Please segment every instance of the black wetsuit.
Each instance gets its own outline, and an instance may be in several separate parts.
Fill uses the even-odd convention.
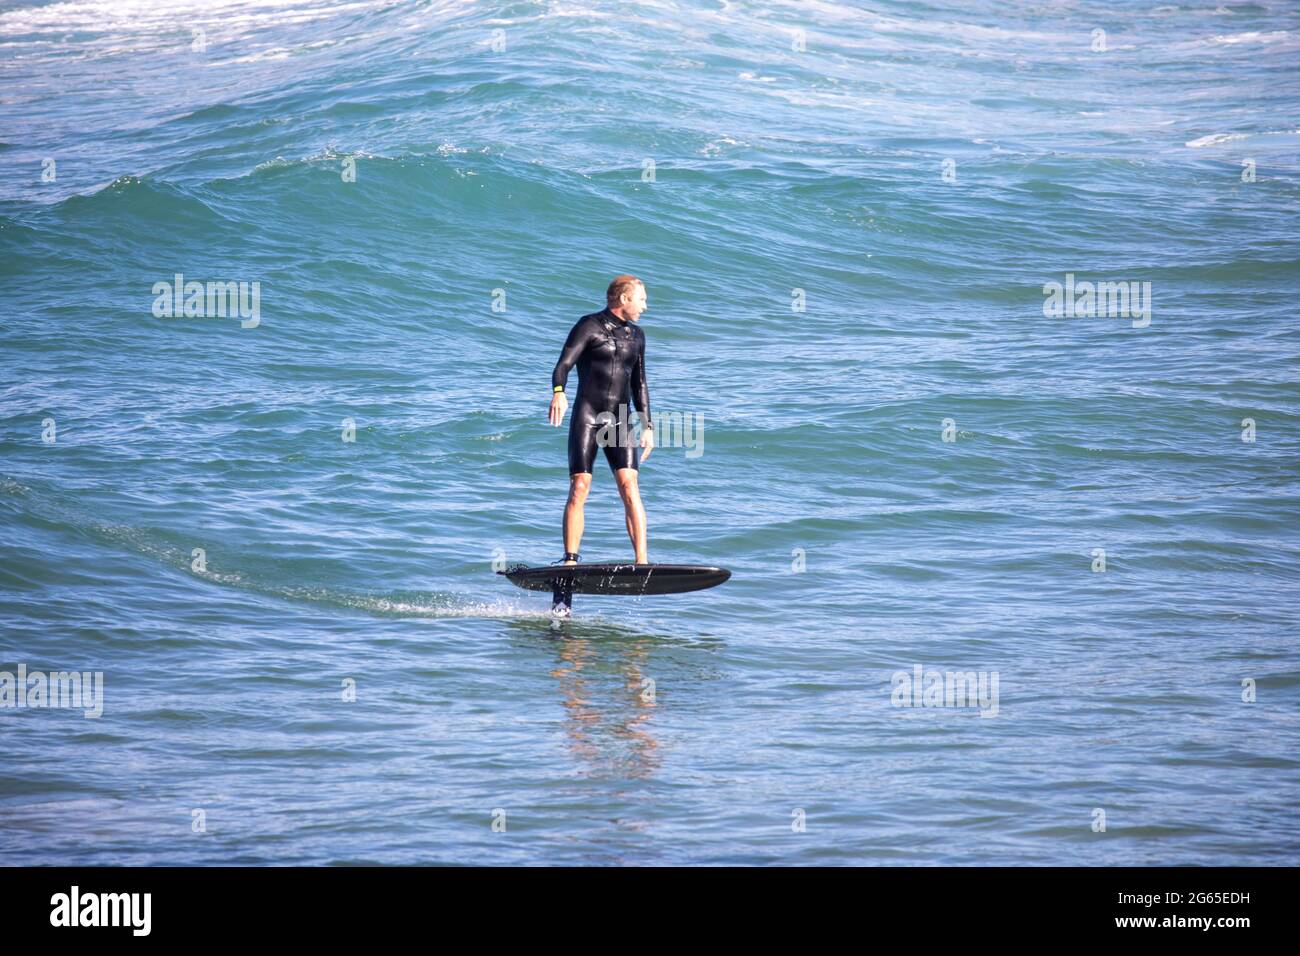
[[[553,372],[552,388],[565,386],[570,369],[576,364],[578,371],[578,390],[573,407],[569,431],[568,452],[570,473],[591,472],[600,438],[611,470],[639,467],[639,448],[629,433],[627,442],[619,443],[619,405],[626,407],[631,397],[644,425],[651,422],[649,400],[645,371],[645,335],[635,324],[621,319],[607,309],[583,316],[571,330]],[[613,418],[610,426],[605,413]]]

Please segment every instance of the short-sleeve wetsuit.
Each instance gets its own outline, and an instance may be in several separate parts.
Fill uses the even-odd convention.
[[[569,470],[571,474],[592,471],[599,437],[611,470],[639,467],[639,448],[629,434],[627,442],[619,443],[619,406],[633,401],[643,424],[652,422],[645,371],[645,335],[634,323],[625,321],[606,309],[582,317],[571,330],[553,372],[553,390],[563,390],[571,367],[578,366],[578,390],[573,407],[568,440]],[[609,428],[607,415],[612,416],[613,426]]]

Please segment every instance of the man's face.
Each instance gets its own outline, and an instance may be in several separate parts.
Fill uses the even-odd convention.
[[[637,321],[647,306],[647,300],[645,287],[638,284],[629,291],[622,294],[621,298],[624,316],[630,321]]]

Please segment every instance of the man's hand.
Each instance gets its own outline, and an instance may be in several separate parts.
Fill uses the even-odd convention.
[[[554,392],[550,405],[549,412],[549,421],[552,426],[560,426],[568,406],[567,397],[563,391]]]
[[[653,429],[642,427],[640,438],[640,446],[642,450],[640,461],[643,462],[648,459],[654,447]]]

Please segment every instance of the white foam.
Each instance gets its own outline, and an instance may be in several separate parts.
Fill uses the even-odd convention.
[[[1272,136],[1295,136],[1300,135],[1300,129],[1294,130],[1278,130],[1255,133],[1220,133],[1208,135],[1185,143],[1187,148],[1203,148],[1241,140],[1253,137]]]
[[[1285,30],[1266,32],[1252,31],[1233,34],[1218,35],[1208,38],[1203,42],[1213,44],[1233,45],[1243,43],[1259,42],[1268,43],[1275,42],[1285,39],[1290,34]]]

